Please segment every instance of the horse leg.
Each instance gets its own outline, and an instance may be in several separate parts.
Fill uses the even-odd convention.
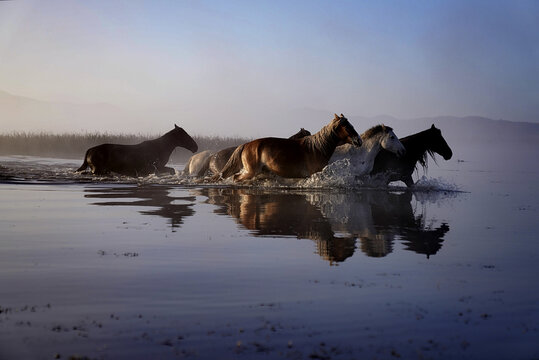
[[[92,169],[92,173],[95,175],[101,176],[105,176],[110,174],[110,172],[104,169],[96,167],[93,167]]]
[[[242,156],[243,172],[234,176],[234,180],[239,182],[250,179],[257,175],[256,168],[256,164],[252,163],[257,161],[254,159],[249,159],[249,155],[247,154],[242,154]]]
[[[256,174],[252,171],[247,171],[240,174],[234,175],[234,180],[238,182],[239,182],[253,178],[255,175]]]

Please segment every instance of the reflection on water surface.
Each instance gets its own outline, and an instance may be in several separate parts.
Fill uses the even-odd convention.
[[[93,202],[92,205],[107,206],[126,206],[149,207],[157,208],[152,210],[140,210],[139,212],[144,215],[148,215],[159,216],[168,219],[172,229],[178,228],[183,224],[184,218],[194,215],[195,212],[193,208],[195,201],[195,196],[174,196],[175,188],[166,186],[143,185],[145,186],[96,187],[86,188],[84,198],[95,199],[110,199],[110,201],[103,201]]]
[[[211,188],[206,185],[182,185],[177,178],[79,180],[61,166],[24,162],[22,167],[0,172],[8,177],[1,184],[0,306],[1,310],[0,359],[40,358],[52,354],[62,358],[242,358],[246,359],[303,358],[359,359],[366,358],[484,358],[525,359],[538,358],[537,339],[538,292],[532,287],[537,271],[537,174],[527,170],[521,173],[482,171],[472,162],[454,163],[454,169],[440,174],[455,184],[463,184],[468,193],[390,189],[383,191],[360,189],[346,191],[269,188]]]
[[[195,215],[196,196],[205,198],[203,202],[215,206],[214,214],[229,216],[255,236],[270,237],[291,237],[313,240],[316,244],[317,253],[332,264],[344,261],[351,256],[359,249],[369,257],[383,257],[394,251],[395,242],[401,243],[404,249],[428,256],[434,255],[441,249],[445,234],[449,231],[449,226],[446,222],[431,224],[426,220],[426,205],[412,207],[416,195],[410,192],[394,193],[383,191],[345,192],[346,193],[272,190],[227,188],[202,188],[189,190],[191,195],[185,196],[185,189],[177,195],[178,187],[155,185],[134,186],[130,185],[114,187],[90,187],[85,190],[85,197],[91,199],[106,199],[106,201],[96,201],[91,204],[102,206],[133,206],[141,208],[139,214],[163,217],[168,219],[172,229],[180,228],[186,218]],[[434,197],[443,196],[442,192]],[[148,211],[146,207],[154,208]]]
[[[288,192],[251,189],[217,188],[207,188],[193,191],[198,195],[202,195],[208,198],[207,202],[217,206],[216,213],[233,216],[237,222],[257,236],[292,236],[315,241],[318,254],[332,263],[341,262],[352,256],[358,246],[367,255],[373,257],[382,257],[392,252],[394,242],[399,239],[405,245],[405,249],[429,256],[435,254],[441,248],[444,236],[449,230],[449,225],[445,222],[436,227],[426,225],[424,213],[416,214],[412,207],[412,192],[405,192],[400,194],[376,191],[336,193],[330,192]]]

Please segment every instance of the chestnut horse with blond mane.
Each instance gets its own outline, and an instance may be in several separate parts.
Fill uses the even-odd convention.
[[[209,159],[208,169],[211,174],[216,175],[220,173],[237,147],[230,147],[217,152],[211,155]],[[288,138],[291,139],[298,139],[302,138],[306,136],[310,136],[311,134],[307,129],[301,128],[299,132]],[[241,168],[236,170],[241,171]]]
[[[214,180],[221,178],[227,178],[236,173],[238,169],[244,168],[242,172],[234,176],[234,181],[242,181],[251,179],[263,172],[268,171],[285,178],[303,178],[309,176],[325,167],[337,146],[346,143],[359,147],[362,142],[357,132],[343,114],[339,116],[335,114],[334,119],[315,134],[298,139],[268,138],[261,138],[239,146],[231,156],[220,175],[215,176]]]
[[[209,173],[209,175],[216,175],[220,173],[237,147],[238,146],[232,146],[216,152],[209,150],[205,150],[190,157],[184,168],[183,174],[187,176],[202,177]],[[290,139],[298,139],[312,134],[308,131],[301,127],[300,131],[288,138]],[[241,171],[241,167],[236,170]]]

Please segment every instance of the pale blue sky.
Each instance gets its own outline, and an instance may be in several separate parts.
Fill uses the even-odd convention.
[[[48,1],[0,1],[0,90],[44,101],[79,103],[108,103],[136,113],[156,116],[148,123],[138,119],[135,123],[137,131],[168,129],[172,118],[201,134],[207,129],[212,133],[256,135],[269,131],[269,125],[288,130],[294,109],[310,109],[328,112],[328,120],[333,112],[364,116],[387,114],[401,118],[443,115],[477,115],[516,121],[539,122],[539,1],[102,1]],[[118,119],[118,127],[126,119]]]

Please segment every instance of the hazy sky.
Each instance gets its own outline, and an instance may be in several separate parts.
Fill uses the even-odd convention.
[[[327,112],[328,122],[333,112],[365,116],[387,114],[402,118],[443,115],[475,115],[518,121],[539,122],[539,1],[510,0],[506,1],[202,1],[26,1],[0,1],[0,90],[44,101],[79,103],[107,103],[152,118],[147,121],[135,120],[132,125],[136,131],[168,129],[174,120],[197,133],[252,134],[265,133],[272,126],[286,132],[300,126],[317,130],[318,123],[293,125],[294,110],[309,109]],[[117,120],[116,128],[127,120]]]

